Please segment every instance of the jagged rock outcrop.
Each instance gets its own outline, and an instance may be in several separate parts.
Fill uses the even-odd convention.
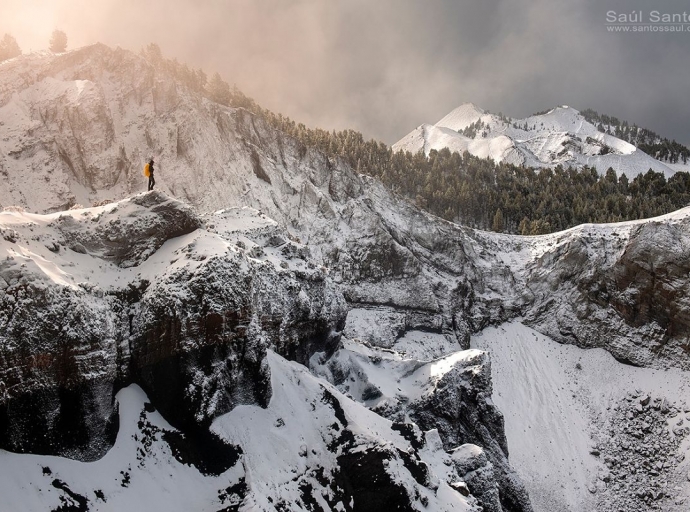
[[[483,449],[476,445],[467,443],[460,446],[452,451],[452,459],[457,472],[466,483],[470,492],[480,500],[481,506],[488,512],[500,512],[503,510],[500,502],[499,487],[496,482],[496,478],[493,466],[487,457]]]
[[[407,405],[407,412],[412,420],[424,430],[437,428],[445,447],[449,450],[471,443],[483,447],[483,453],[489,466],[481,477],[482,483],[477,483],[478,478],[466,480],[471,491],[474,485],[481,495],[487,495],[486,501],[495,502],[486,506],[487,510],[512,512],[532,510],[527,492],[508,462],[508,447],[505,435],[503,417],[490,400],[492,392],[491,379],[491,366],[487,354],[479,353],[456,364],[436,382],[433,392],[424,394]],[[496,489],[498,504],[491,495],[492,485]],[[461,477],[473,470],[459,472]]]
[[[481,446],[485,462],[472,469],[456,464],[459,469],[448,476],[448,484],[458,481],[465,481],[473,495],[481,501],[486,510],[501,512],[532,511],[528,493],[508,461],[508,450],[502,415],[491,401],[491,366],[488,354],[475,350],[456,352],[451,355],[425,362],[401,358],[395,350],[383,349],[356,341],[345,340],[331,357],[324,353],[315,355],[311,362],[313,371],[329,380],[344,393],[366,404],[375,412],[398,423],[408,430],[408,436],[414,437],[414,424],[423,431],[435,431],[444,450],[450,451],[471,443]],[[486,466],[480,476],[462,477],[481,466]]]
[[[61,245],[79,253],[96,255],[121,267],[137,266],[162,246],[167,240],[187,234],[201,227],[202,223],[191,207],[179,202],[172,202],[159,192],[135,196],[130,199],[130,204],[124,203],[98,213],[89,219],[90,223],[81,222],[70,215],[59,215],[53,225],[57,239],[52,243]],[[141,210],[120,212],[121,207],[131,210]]]

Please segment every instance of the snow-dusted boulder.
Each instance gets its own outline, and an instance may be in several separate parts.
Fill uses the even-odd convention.
[[[58,215],[52,226],[58,237],[55,242],[76,252],[87,253],[112,262],[121,267],[136,266],[162,246],[164,242],[172,238],[190,233],[201,226],[201,221],[191,207],[168,197],[156,190],[150,193],[135,196],[126,202],[122,202],[93,214],[87,209],[79,209],[82,217],[74,216],[75,210],[70,210],[70,214]],[[91,222],[82,222],[86,217]]]
[[[480,505],[488,512],[502,512],[503,509],[500,502],[499,489],[497,484],[493,466],[481,447],[471,444],[465,444],[460,446],[452,451],[452,459],[456,469],[462,480],[466,482],[469,491],[480,501]]]

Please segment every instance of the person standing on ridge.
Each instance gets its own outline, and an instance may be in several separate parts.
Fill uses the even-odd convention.
[[[147,165],[148,169],[148,179],[149,177],[148,186],[148,191],[154,190],[153,189],[155,184],[154,173],[154,160],[152,157]]]

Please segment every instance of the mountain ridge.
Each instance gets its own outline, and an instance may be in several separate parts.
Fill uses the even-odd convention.
[[[461,153],[465,151],[482,158],[490,158],[498,163],[502,162],[539,168],[559,165],[579,168],[586,165],[592,167],[603,173],[610,167],[618,173],[632,178],[651,169],[670,177],[679,168],[667,165],[646,154],[631,144],[599,129],[591,123],[578,111],[566,105],[559,106],[540,114],[534,114],[522,119],[515,119],[499,114],[492,114],[471,103],[465,103],[456,108],[433,125],[423,124],[392,145],[394,150],[415,152],[422,149],[426,155],[433,149],[438,150],[445,148]]]

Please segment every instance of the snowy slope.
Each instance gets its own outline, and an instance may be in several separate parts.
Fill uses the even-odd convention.
[[[452,129],[442,125],[434,125],[424,124],[392,146],[395,151],[405,151],[416,152],[422,149],[426,155],[431,149],[439,150],[446,147],[452,152],[462,153],[466,151],[481,158],[490,158],[497,162],[504,162],[519,165],[526,163],[524,156],[519,150],[513,140],[502,134],[489,139],[476,139],[470,138]]]
[[[348,399],[323,381],[311,375],[305,367],[284,360],[270,353],[269,357],[276,394],[267,409],[243,405],[215,421],[212,428],[224,438],[243,447],[247,480],[253,491],[242,505],[248,510],[265,510],[273,506],[267,498],[286,503],[292,511],[298,495],[304,492],[305,483],[315,488],[326,487],[326,492],[313,493],[316,502],[326,510],[349,510],[353,506],[347,488],[347,482],[356,487],[357,471],[366,472],[364,459],[357,460],[357,453],[389,453],[390,458],[384,465],[391,478],[399,487],[400,496],[390,496],[394,501],[386,503],[384,495],[378,497],[381,505],[395,507],[394,503],[406,494],[410,497],[411,510],[431,509],[440,511],[473,510],[472,503],[450,487],[453,470],[444,464],[450,458],[441,448],[425,441],[426,449],[421,452],[423,462],[415,462],[429,468],[426,487],[410,475],[410,461],[403,461],[405,455],[418,453],[411,442],[393,428],[391,422]],[[359,470],[344,471],[343,460],[349,454],[354,455]],[[353,440],[347,443],[337,442],[348,431]]]
[[[131,386],[120,391],[117,396],[120,414],[120,427],[116,443],[104,457],[94,462],[87,463],[60,457],[22,454],[0,451],[0,487],[3,498],[3,510],[14,511],[56,510],[61,506],[75,510],[191,510],[219,510],[223,504],[219,495],[225,488],[237,486],[245,476],[241,464],[236,464],[219,475],[204,475],[195,467],[177,460],[173,455],[171,446],[162,439],[164,433],[176,431],[156,412],[151,410],[146,396],[139,386]]]
[[[208,467],[184,442],[185,438],[154,410],[140,387],[131,386],[119,391],[120,428],[115,444],[103,458],[89,464],[58,457],[0,452],[0,489],[3,511],[78,510],[82,511],[143,510],[194,511],[242,510],[251,511],[287,510],[300,511],[312,510],[315,505],[327,510],[348,511],[359,505],[363,495],[357,493],[356,475],[339,475],[344,458],[351,457],[361,465],[359,471],[373,471],[358,454],[381,454],[385,463],[375,475],[380,479],[389,478],[397,493],[397,500],[410,498],[411,510],[474,511],[473,498],[466,498],[447,484],[449,468],[442,463],[450,457],[437,447],[430,445],[422,452],[432,467],[440,467],[443,473],[428,472],[430,482],[427,487],[418,483],[408,469],[412,463],[404,457],[418,453],[404,437],[392,429],[390,422],[342,396],[328,384],[311,376],[305,368],[272,353],[268,356],[275,393],[267,409],[254,405],[241,406],[215,420],[212,428],[229,446],[219,461],[220,467]],[[344,429],[351,434],[350,444],[336,442]],[[377,490],[383,494],[387,488],[380,480]]]
[[[587,350],[559,344],[518,322],[511,322],[500,327],[488,329],[472,338],[472,346],[491,353],[494,373],[494,401],[504,414],[511,460],[528,489],[536,511],[621,510],[650,510],[655,505],[666,511],[685,511],[690,503],[690,484],[687,478],[690,456],[690,373],[678,370],[660,371],[620,364],[607,353],[599,349]]]
[[[507,118],[488,113],[468,102],[454,110],[434,125],[423,124],[394,144],[392,149],[413,152],[423,150],[427,155],[431,149],[439,150],[446,147],[453,151],[465,151],[482,158],[490,158],[494,161],[536,167],[553,167],[557,165],[579,167],[587,165],[603,173],[610,167],[620,174],[625,173],[630,179],[651,169],[669,177],[677,170],[647,155],[630,144],[613,136],[600,132],[576,110],[567,106],[560,106],[544,114],[530,116],[524,119]],[[465,129],[476,123],[481,123],[482,127],[474,133],[462,134]]]

